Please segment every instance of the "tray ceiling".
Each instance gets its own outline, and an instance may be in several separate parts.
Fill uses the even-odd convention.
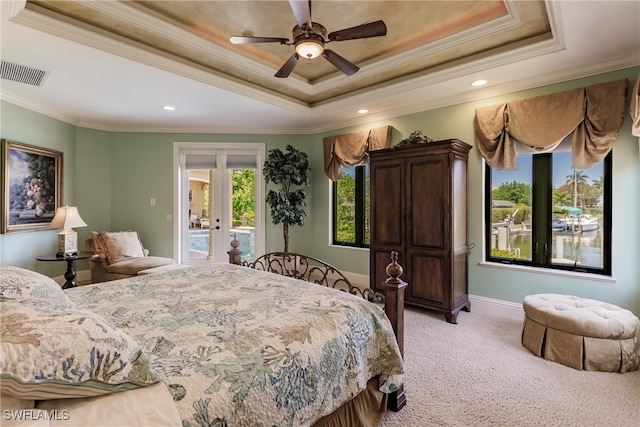
[[[387,36],[328,43],[327,47],[360,67],[356,74],[347,77],[323,58],[301,59],[289,78],[281,79],[273,76],[293,53],[294,47],[275,43],[235,45],[228,40],[233,34],[290,38],[296,21],[288,1],[94,1],[10,0],[2,2],[2,60],[47,71],[43,84],[35,89],[2,79],[1,98],[81,126],[112,130],[181,130],[231,132],[313,132],[400,115],[619,68],[640,64],[638,2],[584,1],[565,2],[518,0],[447,1],[312,1],[312,20],[325,26],[329,32],[379,20],[386,22]],[[148,109],[162,102],[180,104],[172,116],[159,116]],[[468,83],[479,77],[491,82],[470,95]],[[354,110],[362,105],[372,111],[368,117],[358,116]]]
[[[123,43],[206,70],[212,74],[240,81],[311,106],[370,87],[423,74],[451,63],[465,63],[528,44],[552,38],[551,29],[543,1],[508,3],[501,1],[312,1],[312,18],[326,27],[329,32],[382,19],[388,26],[387,36],[330,43],[329,47],[361,68],[357,75],[346,77],[323,58],[301,59],[289,79],[279,79],[272,76],[293,53],[293,47],[274,43],[234,45],[228,41],[231,35],[248,35],[292,38],[291,30],[297,24],[288,1],[86,1],[27,1],[26,8],[98,33]]]

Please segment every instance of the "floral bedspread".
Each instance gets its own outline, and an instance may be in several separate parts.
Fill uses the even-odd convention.
[[[380,391],[393,392],[403,384],[403,365],[390,322],[379,307],[353,295],[290,278],[225,263],[217,263],[206,267],[195,267],[69,289],[66,294],[78,304],[102,315],[140,342],[150,355],[152,366],[169,388],[179,409],[184,427],[209,426],[309,426],[362,391],[370,378],[380,374]]]

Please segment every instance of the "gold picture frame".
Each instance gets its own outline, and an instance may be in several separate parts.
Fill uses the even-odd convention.
[[[53,150],[13,141],[2,139],[2,205],[3,209],[1,233],[6,233],[47,229],[62,201],[62,185],[63,153]]]

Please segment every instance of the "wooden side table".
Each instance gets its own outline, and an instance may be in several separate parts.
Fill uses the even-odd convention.
[[[77,284],[75,280],[76,274],[73,268],[73,261],[80,259],[86,259],[90,258],[93,254],[93,252],[79,252],[75,255],[71,255],[59,256],[54,254],[52,255],[41,255],[36,257],[37,260],[42,261],[67,261],[67,269],[64,275],[66,281],[62,287],[62,289],[66,289],[70,288],[77,287]]]

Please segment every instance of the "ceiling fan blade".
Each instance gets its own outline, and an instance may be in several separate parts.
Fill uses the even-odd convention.
[[[233,44],[263,43],[278,42],[282,44],[285,44],[289,42],[289,39],[285,38],[267,37],[260,37],[238,36],[232,36],[229,41]]]
[[[289,3],[297,22],[298,26],[302,29],[305,24],[308,28],[312,28],[311,19],[311,0],[289,0]]]
[[[381,36],[386,35],[387,29],[385,23],[381,20],[370,23],[364,24],[357,26],[333,32],[328,35],[328,41],[340,41],[365,38]]]
[[[295,67],[298,61],[299,57],[297,53],[294,53],[285,63],[275,75],[275,77],[284,78],[288,77]]]
[[[359,67],[344,58],[331,50],[325,49],[322,55],[324,57],[332,64],[346,75],[351,75],[355,73],[359,70]]]

